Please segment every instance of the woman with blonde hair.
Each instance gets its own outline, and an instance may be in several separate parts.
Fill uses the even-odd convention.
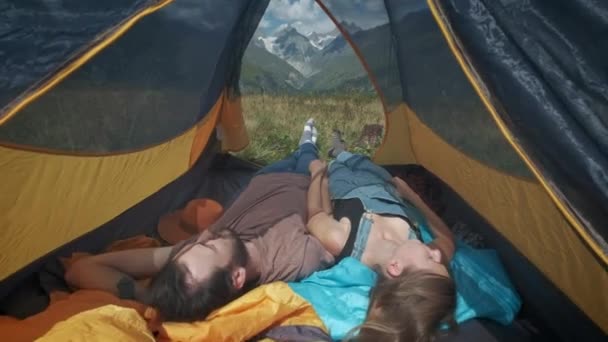
[[[331,152],[336,158],[329,166],[320,160],[314,161],[309,166],[312,177],[308,195],[308,207],[309,215],[308,228],[335,257],[337,262],[347,257],[352,257],[375,270],[379,276],[379,280],[372,294],[366,322],[358,328],[355,336],[355,340],[398,341],[431,341],[443,324],[451,325],[456,302],[456,290],[448,268],[455,249],[452,233],[444,223],[403,180],[391,177],[387,171],[364,156],[346,152],[340,144],[341,139],[337,135]]]
[[[442,276],[425,271],[415,270],[406,272],[395,278],[382,278],[373,289],[371,295],[368,316],[365,322],[351,332],[350,341],[432,341],[443,324],[450,329],[456,325],[453,317],[456,305],[454,296],[455,290],[454,283]]]

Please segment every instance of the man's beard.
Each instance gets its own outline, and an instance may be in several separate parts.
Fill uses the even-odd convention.
[[[232,267],[246,267],[249,260],[249,255],[244,242],[236,236],[233,232],[229,230],[225,230],[220,233],[218,237],[230,240],[232,243],[233,250],[232,257],[229,264]]]
[[[233,244],[234,251],[231,263],[234,267],[246,267],[249,260],[249,255],[244,242],[238,238],[234,237]]]

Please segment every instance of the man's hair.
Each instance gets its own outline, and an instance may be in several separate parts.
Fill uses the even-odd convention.
[[[455,325],[454,318],[454,312],[456,305],[456,292],[454,283],[451,278],[426,271],[416,270],[405,270],[401,275],[393,279],[381,278],[371,294],[368,316],[364,323],[352,331],[350,340],[359,341],[401,341],[424,342],[433,341],[437,336],[442,325],[452,329]]]
[[[166,321],[189,322],[205,319],[213,310],[222,306],[234,298],[239,293],[232,284],[231,273],[229,269],[216,268],[210,275],[208,279],[194,287],[187,285],[187,271],[184,266],[179,264],[175,261],[169,261],[154,278],[150,286],[146,302],[158,310],[162,319]]]
[[[188,271],[185,266],[180,264],[175,260],[170,260],[152,280],[149,289],[146,303],[157,309],[162,319],[166,321],[191,322],[204,319],[214,310],[228,303],[237,297],[244,290],[233,287],[231,271],[236,267],[245,267],[248,257],[244,243],[233,235],[229,234],[222,234],[221,238],[231,239],[234,243],[232,259],[226,267],[214,269],[206,280],[193,286],[188,283]]]

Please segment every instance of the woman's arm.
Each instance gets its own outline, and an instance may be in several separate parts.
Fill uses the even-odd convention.
[[[65,278],[68,284],[74,288],[103,290],[114,294],[122,298],[140,300],[144,299],[146,288],[135,280],[154,276],[168,261],[173,247],[161,247],[159,248],[152,248],[129,250],[102,254],[84,258],[76,262],[66,271]]]
[[[447,265],[452,258],[455,250],[454,238],[452,233],[443,220],[432,210],[425,203],[413,189],[403,180],[397,177],[393,177],[393,182],[401,196],[409,201],[417,208],[421,211],[427,220],[434,236],[435,236],[435,240],[431,243],[442,252],[442,262]]]
[[[308,216],[307,227],[310,233],[317,238],[328,252],[335,256],[339,255],[342,250],[348,235],[349,222],[337,221],[331,216],[331,205],[328,186],[328,180],[326,176],[326,163],[316,160],[311,163],[309,168],[312,176],[311,182],[308,193]]]

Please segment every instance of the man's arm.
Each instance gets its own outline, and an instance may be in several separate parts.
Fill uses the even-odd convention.
[[[447,265],[452,258],[455,250],[454,238],[452,233],[443,220],[432,210],[425,203],[413,189],[403,180],[397,177],[393,177],[392,182],[396,187],[401,196],[409,201],[417,208],[421,211],[427,220],[435,238],[435,240],[430,244],[433,245],[442,252],[442,262]]]
[[[144,298],[146,288],[135,280],[153,276],[167,263],[173,247],[162,247],[158,248],[152,248],[129,250],[102,254],[81,259],[73,264],[66,272],[65,277],[70,286],[82,289],[95,289],[110,292],[122,298],[140,300]]]
[[[333,210],[330,196],[329,191],[329,180],[327,172],[325,172],[321,180],[321,199],[324,212],[330,215],[333,213]]]
[[[310,163],[309,168],[311,175],[311,180],[307,194],[308,220],[309,220],[320,212],[331,212],[331,206],[328,210],[328,205],[323,202],[328,201],[329,197],[328,193],[324,197],[323,192],[328,192],[327,188],[322,187],[328,183],[323,181],[324,176],[327,164],[319,160],[315,160]]]

